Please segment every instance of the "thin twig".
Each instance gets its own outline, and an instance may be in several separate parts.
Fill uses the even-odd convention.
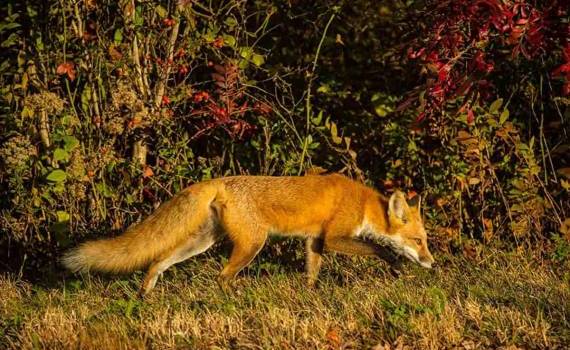
[[[299,170],[298,174],[301,174],[303,170],[304,162],[308,147],[308,138],[310,129],[311,105],[311,93],[312,83],[314,79],[314,74],[316,70],[318,60],[323,43],[329,28],[336,15],[334,12],[330,17],[326,25],[317,48],[313,62],[306,91],[306,135],[303,144],[303,148],[300,161]]]
[[[167,81],[170,73],[170,62],[172,62],[174,54],[174,49],[179,31],[181,18],[179,14],[181,10],[181,6],[182,5],[178,4],[175,11],[175,22],[172,29],[167,47],[167,59],[165,60],[166,64],[164,68],[161,73],[162,73],[155,90],[154,108],[158,109],[160,107],[166,86]]]

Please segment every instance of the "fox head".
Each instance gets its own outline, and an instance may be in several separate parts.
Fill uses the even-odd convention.
[[[402,192],[396,191],[390,198],[388,204],[388,238],[392,247],[398,254],[402,255],[426,268],[431,268],[435,260],[428,249],[427,236],[420,212],[421,200],[419,196],[414,197],[409,204]]]

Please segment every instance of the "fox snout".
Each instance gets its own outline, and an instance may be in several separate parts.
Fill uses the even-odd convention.
[[[427,245],[424,245],[418,252],[417,256],[418,256],[417,262],[423,267],[428,268],[432,268],[435,263],[435,260],[430,252],[427,247]]]
[[[421,257],[420,257],[419,261],[418,261],[421,266],[427,268],[431,268],[434,266],[435,262],[434,258],[433,258],[430,253],[429,256]]]
[[[425,245],[424,246],[416,247],[408,245],[404,245],[400,250],[401,254],[408,258],[410,260],[420,265],[425,268],[432,268],[435,262],[435,260]]]

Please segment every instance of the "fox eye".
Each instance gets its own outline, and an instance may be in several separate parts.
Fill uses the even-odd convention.
[[[414,239],[414,240],[417,245],[421,245],[422,242],[421,239],[418,238]]]

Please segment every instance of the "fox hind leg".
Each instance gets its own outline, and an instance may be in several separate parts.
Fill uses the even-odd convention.
[[[171,266],[203,252],[210,248],[216,241],[216,235],[214,231],[206,230],[191,238],[183,245],[172,250],[166,254],[164,254],[158,259],[153,262],[150,266],[143,281],[139,294],[143,296],[149,293],[153,289],[156,284],[158,277]]]
[[[230,280],[234,279],[237,274],[252,261],[262,248],[267,238],[267,233],[259,231],[260,232],[253,232],[250,234],[239,234],[236,232],[231,232],[234,234],[229,234],[230,238],[233,242],[233,248],[228,262],[219,275],[219,282],[222,288],[226,288]]]

